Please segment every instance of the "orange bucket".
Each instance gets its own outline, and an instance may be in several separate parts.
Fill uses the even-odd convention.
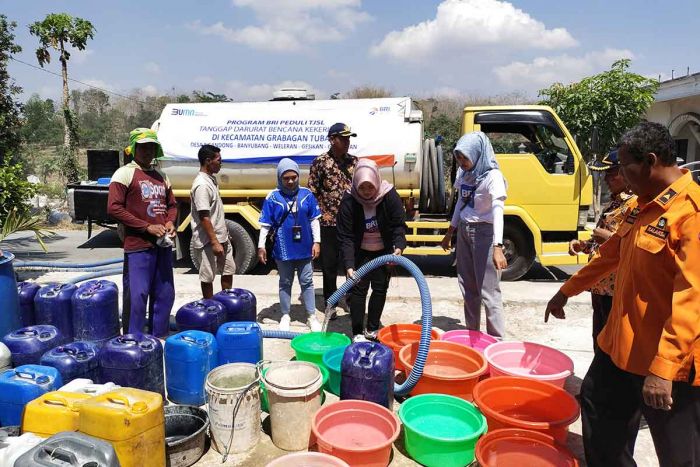
[[[389,347],[394,352],[395,369],[403,371],[404,368],[399,359],[399,351],[406,345],[419,342],[422,328],[420,324],[397,323],[383,328],[377,334],[378,340],[383,344]],[[439,336],[438,332],[431,328],[431,341],[439,340]]]
[[[476,444],[475,454],[479,465],[483,467],[521,467],[525,465],[529,467],[578,467],[578,462],[572,453],[567,449],[558,445],[553,437],[545,434],[529,430],[513,429],[498,429],[490,432],[480,438]]]
[[[504,428],[517,428],[537,431],[551,436],[561,444],[565,444],[569,426],[580,417],[580,408],[577,400],[563,389],[547,382],[520,377],[497,376],[486,379],[478,383],[473,390],[474,402],[487,420],[489,431]]]
[[[453,395],[469,401],[473,401],[472,392],[474,387],[479,380],[480,376],[487,372],[488,365],[483,355],[479,352],[464,345],[452,342],[439,340],[431,342],[422,376],[410,394],[415,395],[432,393]],[[412,370],[418,353],[419,343],[405,345],[399,352],[399,359],[404,366],[407,373]]]

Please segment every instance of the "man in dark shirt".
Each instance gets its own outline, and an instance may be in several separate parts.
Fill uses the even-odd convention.
[[[342,123],[336,123],[329,128],[328,137],[330,144],[329,151],[317,157],[311,165],[308,182],[308,187],[317,199],[322,215],[320,220],[321,230],[321,257],[323,277],[323,287],[324,305],[327,306],[328,299],[337,289],[337,274],[339,263],[339,250],[336,226],[336,219],[341,201],[345,192],[349,190],[352,182],[352,175],[357,161],[356,157],[349,154],[350,138],[358,135],[352,132],[349,126]]]
[[[130,149],[134,161],[118,169],[112,177],[109,188],[108,213],[125,227],[124,244],[123,289],[124,294],[122,320],[124,333],[145,333],[147,305],[149,311],[150,333],[158,337],[168,336],[169,319],[174,300],[174,285],[172,263],[172,239],[175,235],[174,223],[177,213],[176,202],[167,176],[152,166],[153,160],[163,154],[155,132],[149,129],[137,128],[130,133]]]

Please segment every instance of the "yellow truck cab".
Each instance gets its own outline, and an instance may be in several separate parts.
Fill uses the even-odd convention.
[[[572,256],[568,255],[568,242],[572,239],[588,239],[591,233],[584,229],[593,199],[592,179],[582,156],[572,136],[558,116],[551,107],[529,105],[525,106],[500,106],[468,107],[464,109],[462,132],[481,131],[489,135],[501,169],[506,179],[508,196],[505,207],[504,244],[508,267],[504,274],[504,279],[514,279],[526,273],[536,257],[543,266],[576,264],[587,259],[582,255]]]

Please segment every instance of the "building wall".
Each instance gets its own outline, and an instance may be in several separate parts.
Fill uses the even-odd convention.
[[[697,95],[678,99],[654,103],[647,112],[647,120],[659,123],[668,127],[677,116],[689,113],[700,114],[700,95]],[[687,123],[672,136],[677,140],[688,140],[686,162],[691,162],[700,160],[700,143],[691,130],[691,125],[696,125],[693,123]],[[696,126],[696,133],[700,135],[700,127]]]

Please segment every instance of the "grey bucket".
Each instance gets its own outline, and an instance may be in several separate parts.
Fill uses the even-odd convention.
[[[164,408],[165,416],[166,466],[171,467],[188,467],[197,462],[205,453],[207,433],[209,426],[209,418],[206,411],[195,406],[179,405],[172,405]]]

